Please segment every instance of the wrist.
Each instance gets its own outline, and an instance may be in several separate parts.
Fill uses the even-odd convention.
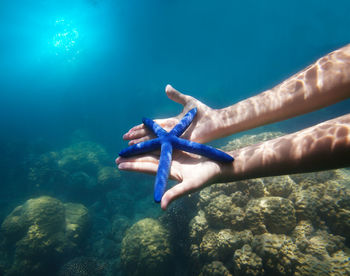
[[[212,117],[214,118],[215,122],[216,128],[215,132],[216,136],[215,138],[222,138],[230,135],[234,133],[232,131],[232,127],[234,124],[233,119],[234,115],[232,113],[232,109],[231,107],[227,107],[225,108],[219,109],[215,109]]]
[[[201,111],[201,116],[198,124],[194,130],[191,139],[196,142],[202,143],[206,143],[216,139],[224,137],[227,134],[222,132],[224,128],[223,123],[224,123],[221,118],[222,115],[221,110],[208,108]]]
[[[235,159],[233,162],[229,163],[218,163],[219,171],[219,172],[217,175],[217,182],[229,182],[239,180],[237,172],[238,172],[240,167],[240,162],[239,158],[237,161],[235,154],[235,152],[227,152],[227,154],[228,154],[235,158]]]

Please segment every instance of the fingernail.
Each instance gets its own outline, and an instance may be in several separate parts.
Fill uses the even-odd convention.
[[[172,90],[172,86],[169,84],[167,84],[165,90],[167,93],[171,88]]]

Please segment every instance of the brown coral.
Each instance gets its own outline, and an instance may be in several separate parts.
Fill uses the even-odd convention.
[[[122,267],[126,275],[164,275],[168,268],[171,258],[172,251],[171,251],[168,231],[160,223],[160,222],[154,219],[146,218],[135,223],[132,227],[128,229],[122,241],[121,256]]]
[[[13,211],[3,222],[1,229],[8,247],[12,247],[14,252],[12,265],[6,271],[5,275],[36,275],[39,273],[50,273],[51,269],[55,269],[51,264],[53,261],[59,264],[64,255],[77,248],[77,242],[81,240],[80,235],[85,232],[88,222],[88,217],[86,208],[81,205],[69,204],[65,205],[57,199],[46,196],[28,200],[24,204],[17,207]],[[75,210],[79,209],[85,212],[69,211],[74,205]]]
[[[243,209],[237,206],[232,203],[232,197],[221,194],[216,197],[212,198],[210,202],[204,209],[209,225],[215,228],[222,228],[226,227],[238,230],[242,228],[244,221],[244,213]]]
[[[255,199],[250,201],[247,206],[246,211],[246,220],[251,230],[255,233],[262,233],[266,232],[275,233],[287,233],[293,230],[296,224],[295,210],[294,209],[293,204],[290,200],[280,197],[263,197],[265,198]]]

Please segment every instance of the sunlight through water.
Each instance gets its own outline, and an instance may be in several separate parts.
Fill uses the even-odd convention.
[[[77,29],[71,22],[65,19],[61,18],[55,21],[54,25],[55,29],[55,33],[52,39],[52,45],[54,48],[54,54],[59,57],[64,59],[69,62],[76,60],[81,51],[79,47],[79,43],[81,38]]]

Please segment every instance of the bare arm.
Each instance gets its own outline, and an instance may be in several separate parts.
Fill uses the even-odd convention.
[[[232,180],[296,173],[300,173],[345,167],[350,166],[350,114],[342,116],[311,127],[292,134],[287,135],[268,141],[234,151],[229,154],[235,155],[235,160],[232,165],[222,167],[222,175],[223,179]]]
[[[203,143],[242,131],[254,128],[263,125],[279,121],[319,109],[350,97],[350,44],[346,46],[328,54],[318,60],[313,64],[271,89],[233,105],[222,109],[213,109],[209,107],[192,97],[181,93],[168,85],[166,91],[169,98],[183,105],[184,109],[180,116],[156,121],[169,131],[187,111],[195,105],[198,109],[198,115],[191,127],[183,134],[184,138]],[[132,144],[149,139],[149,134],[143,125],[138,125],[124,135],[124,139],[130,140],[130,144]]]
[[[180,183],[168,190],[162,198],[161,206],[164,210],[171,201],[211,183],[285,174],[314,171],[350,166],[350,114],[348,114],[301,131],[259,144],[237,150],[230,153],[236,158],[232,165],[224,165],[201,158],[190,158],[186,155],[181,154],[173,160],[170,175]],[[231,106],[220,110],[212,109],[192,97],[182,94],[171,87],[167,86],[168,97],[184,105],[184,111],[193,106],[199,107],[196,121],[184,134],[185,138],[200,142],[205,142],[238,132],[266,124],[279,121],[324,107],[350,97],[350,44],[340,49],[331,53],[320,59],[314,64],[283,82],[274,88]],[[156,172],[158,161],[157,156],[148,156],[124,159],[118,157],[117,162],[119,169],[152,173]],[[130,130],[124,137],[132,143],[148,138],[146,130],[140,125]],[[169,128],[176,124],[177,117],[162,120],[163,125]]]
[[[349,45],[330,53],[317,61],[305,69],[286,80],[272,89],[264,92],[248,99],[226,108],[217,111],[218,115],[218,123],[220,130],[219,132],[222,137],[228,135],[270,123],[279,121],[319,109],[340,101],[346,98],[350,97],[350,43]]]
[[[174,200],[186,194],[196,191],[206,185],[213,183],[233,181],[258,177],[271,176],[295,173],[315,171],[345,167],[350,166],[350,114],[328,121],[292,134],[286,135],[269,141],[239,149],[229,153],[235,157],[235,161],[231,164],[221,164],[202,157],[190,157],[186,154],[179,152],[173,160],[170,175],[174,179],[180,183],[166,191],[161,202],[161,206],[164,210]],[[158,165],[158,158],[155,156],[141,156],[143,157],[121,158],[116,159],[119,169],[143,172],[148,173],[156,173]]]

